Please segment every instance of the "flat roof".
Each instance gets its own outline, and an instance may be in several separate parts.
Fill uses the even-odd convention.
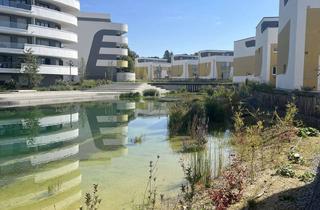
[[[256,39],[255,35],[254,37],[245,38],[243,39],[237,40],[234,42],[248,41],[252,40],[256,40]]]
[[[111,19],[111,15],[106,13],[91,13],[85,12],[81,12],[78,14],[78,18],[81,19],[86,19],[90,20],[88,19],[97,20],[105,20],[110,21]]]

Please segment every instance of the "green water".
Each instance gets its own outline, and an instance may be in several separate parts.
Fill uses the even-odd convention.
[[[101,209],[131,209],[134,203],[141,203],[148,176],[148,169],[149,161],[155,160],[158,154],[160,157],[157,176],[158,180],[158,192],[168,197],[176,195],[183,181],[183,175],[180,165],[180,159],[189,154],[178,154],[179,146],[169,142],[167,126],[168,120],[166,103],[136,103],[120,101],[116,103],[108,103],[104,102],[24,108],[0,110],[0,209],[6,210],[13,209],[26,210],[50,209],[54,210],[63,209],[78,209],[84,202],[85,193],[90,192],[94,183],[99,185],[99,195],[102,200]],[[227,138],[222,135],[218,137],[210,137],[210,147],[212,151],[214,175],[218,174],[222,167],[228,163],[229,149],[226,145]],[[137,136],[143,136],[143,141],[139,144],[135,144],[132,140]]]

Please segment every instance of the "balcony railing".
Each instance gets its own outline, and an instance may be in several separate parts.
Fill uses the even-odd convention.
[[[0,42],[0,48],[7,48],[20,49],[24,49],[24,47],[25,43],[21,43],[9,42]]]
[[[29,24],[24,23],[20,23],[8,21],[0,21],[0,27],[14,28],[21,29],[27,29],[28,25]]]
[[[17,2],[13,2],[8,0],[0,0],[0,5],[4,6],[17,8],[27,10],[31,10],[31,6],[30,4],[26,4]]]

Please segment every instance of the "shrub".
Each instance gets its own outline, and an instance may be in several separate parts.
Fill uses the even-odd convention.
[[[131,92],[129,93],[124,93],[120,94],[120,97],[119,98],[123,100],[127,99],[134,100],[140,100],[141,96],[142,95],[138,92],[135,93]]]
[[[311,127],[306,127],[308,128],[303,128],[299,129],[298,136],[305,138],[310,137],[318,137],[320,134],[319,130],[316,129]]]
[[[4,87],[8,90],[12,90],[17,88],[17,84],[15,80],[11,79],[9,80],[4,83]]]
[[[94,80],[83,80],[83,82],[81,84],[81,88],[86,89],[88,89],[93,88],[97,86],[97,82]]]
[[[222,210],[227,209],[230,205],[234,203],[239,202],[243,195],[245,183],[246,173],[247,175],[246,168],[242,166],[241,165],[239,161],[234,161],[231,165],[230,169],[224,172],[222,179],[222,187],[215,189],[211,190],[210,195],[210,197],[217,210]]]
[[[293,151],[291,151],[288,155],[288,159],[290,162],[294,164],[298,164],[303,165],[305,163],[304,159],[300,154]]]
[[[292,168],[293,167],[289,165],[286,165],[279,167],[276,172],[276,176],[277,175],[284,177],[291,178],[295,177],[295,173]]]
[[[310,172],[305,172],[305,173],[301,175],[298,177],[300,181],[307,183],[312,182],[316,176],[314,173]]]
[[[143,96],[146,97],[158,97],[160,94],[158,90],[154,89],[148,89],[143,91]]]

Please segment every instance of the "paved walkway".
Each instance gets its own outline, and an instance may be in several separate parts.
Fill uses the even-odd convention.
[[[96,88],[85,91],[29,91],[13,92],[0,94],[0,108],[18,107],[25,106],[31,106],[51,104],[69,103],[76,102],[96,101],[109,100],[118,100],[120,93],[138,92],[142,94],[144,90],[151,89],[155,89],[159,91],[162,96],[169,91],[149,85],[146,83],[111,83],[113,84],[101,86]]]
[[[27,106],[31,106],[51,104],[71,103],[74,102],[96,101],[101,100],[114,100],[118,99],[119,93],[113,92],[95,92],[73,91],[44,91],[42,92],[12,92],[8,93],[0,94],[0,108],[18,107]]]

